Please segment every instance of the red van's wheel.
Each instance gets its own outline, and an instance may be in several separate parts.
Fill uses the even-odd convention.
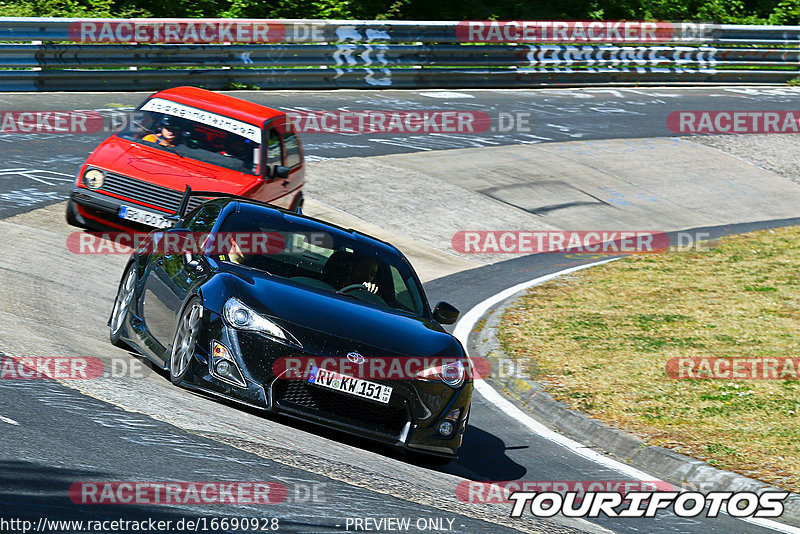
[[[302,208],[304,201],[303,195],[301,192],[297,197],[294,203],[291,208],[291,211],[293,211],[299,214],[302,214]]]

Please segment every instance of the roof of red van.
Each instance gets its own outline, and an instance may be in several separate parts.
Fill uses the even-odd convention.
[[[209,111],[261,127],[266,119],[284,115],[284,113],[265,106],[253,103],[234,97],[202,89],[188,86],[182,86],[161,91],[151,96],[162,98]]]

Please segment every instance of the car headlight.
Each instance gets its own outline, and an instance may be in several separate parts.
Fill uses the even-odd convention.
[[[465,377],[465,369],[464,365],[461,361],[457,361],[442,366],[439,376],[444,383],[454,388],[458,388],[463,384]]]
[[[89,169],[84,173],[83,177],[83,181],[84,185],[90,189],[95,190],[100,188],[103,186],[105,177],[103,172],[97,169]]]
[[[231,326],[237,329],[264,333],[274,338],[284,341],[290,341],[294,342],[281,327],[269,319],[259,314],[236,298],[232,297],[224,304],[223,315],[227,323]]]
[[[422,371],[417,375],[421,378],[428,379],[437,378],[452,388],[458,388],[463,384],[466,376],[466,369],[464,363],[459,360],[453,362],[429,368]]]

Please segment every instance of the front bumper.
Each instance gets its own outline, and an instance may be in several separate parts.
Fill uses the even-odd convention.
[[[130,206],[140,206],[140,204],[130,200],[123,200],[84,188],[75,187],[71,193],[69,201],[72,205],[67,209],[75,209],[74,213],[77,220],[87,228],[105,231],[128,231],[148,233],[154,230],[154,227],[119,218],[120,209],[123,205]],[[156,212],[160,211],[147,206],[141,206],[144,209]],[[172,214],[164,211],[164,216]]]
[[[213,339],[221,341],[230,351],[246,382],[245,388],[220,381],[210,373],[207,350],[198,350],[193,363],[193,375],[189,385],[206,390],[218,395],[277,413],[383,443],[427,454],[449,457],[455,457],[461,444],[468,418],[473,386],[469,380],[456,390],[438,381],[414,380],[372,380],[393,386],[392,397],[387,405],[308,384],[305,380],[280,378],[273,373],[273,365],[278,358],[297,357],[306,354],[296,347],[278,343],[258,334],[239,331],[225,325],[217,314],[208,313],[204,316],[211,322],[206,330],[209,339],[200,340],[200,345],[208,347]],[[439,434],[438,426],[455,409],[461,410],[458,420],[452,421],[454,429],[449,436]]]
[[[472,384],[468,383],[453,392],[449,402],[436,406],[436,412],[423,421],[414,415],[422,407],[429,411],[433,406],[421,406],[418,389],[428,386],[432,389],[448,388],[443,384],[426,384],[409,381],[374,381],[392,385],[394,389],[389,405],[384,405],[311,385],[303,380],[284,380],[275,378],[268,387],[269,396],[274,410],[289,416],[319,424],[384,443],[434,455],[455,457],[462,441],[472,393]],[[451,410],[461,408],[459,420],[454,422],[454,429],[450,436],[442,436],[437,428]]]

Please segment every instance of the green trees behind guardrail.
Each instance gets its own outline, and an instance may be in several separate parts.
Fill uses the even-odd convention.
[[[275,18],[454,20],[476,19],[521,20],[594,20],[691,20],[735,24],[797,24],[800,20],[800,0],[563,0],[548,2],[537,2],[528,0],[402,0],[0,0],[0,16],[58,17],[220,17]]]

